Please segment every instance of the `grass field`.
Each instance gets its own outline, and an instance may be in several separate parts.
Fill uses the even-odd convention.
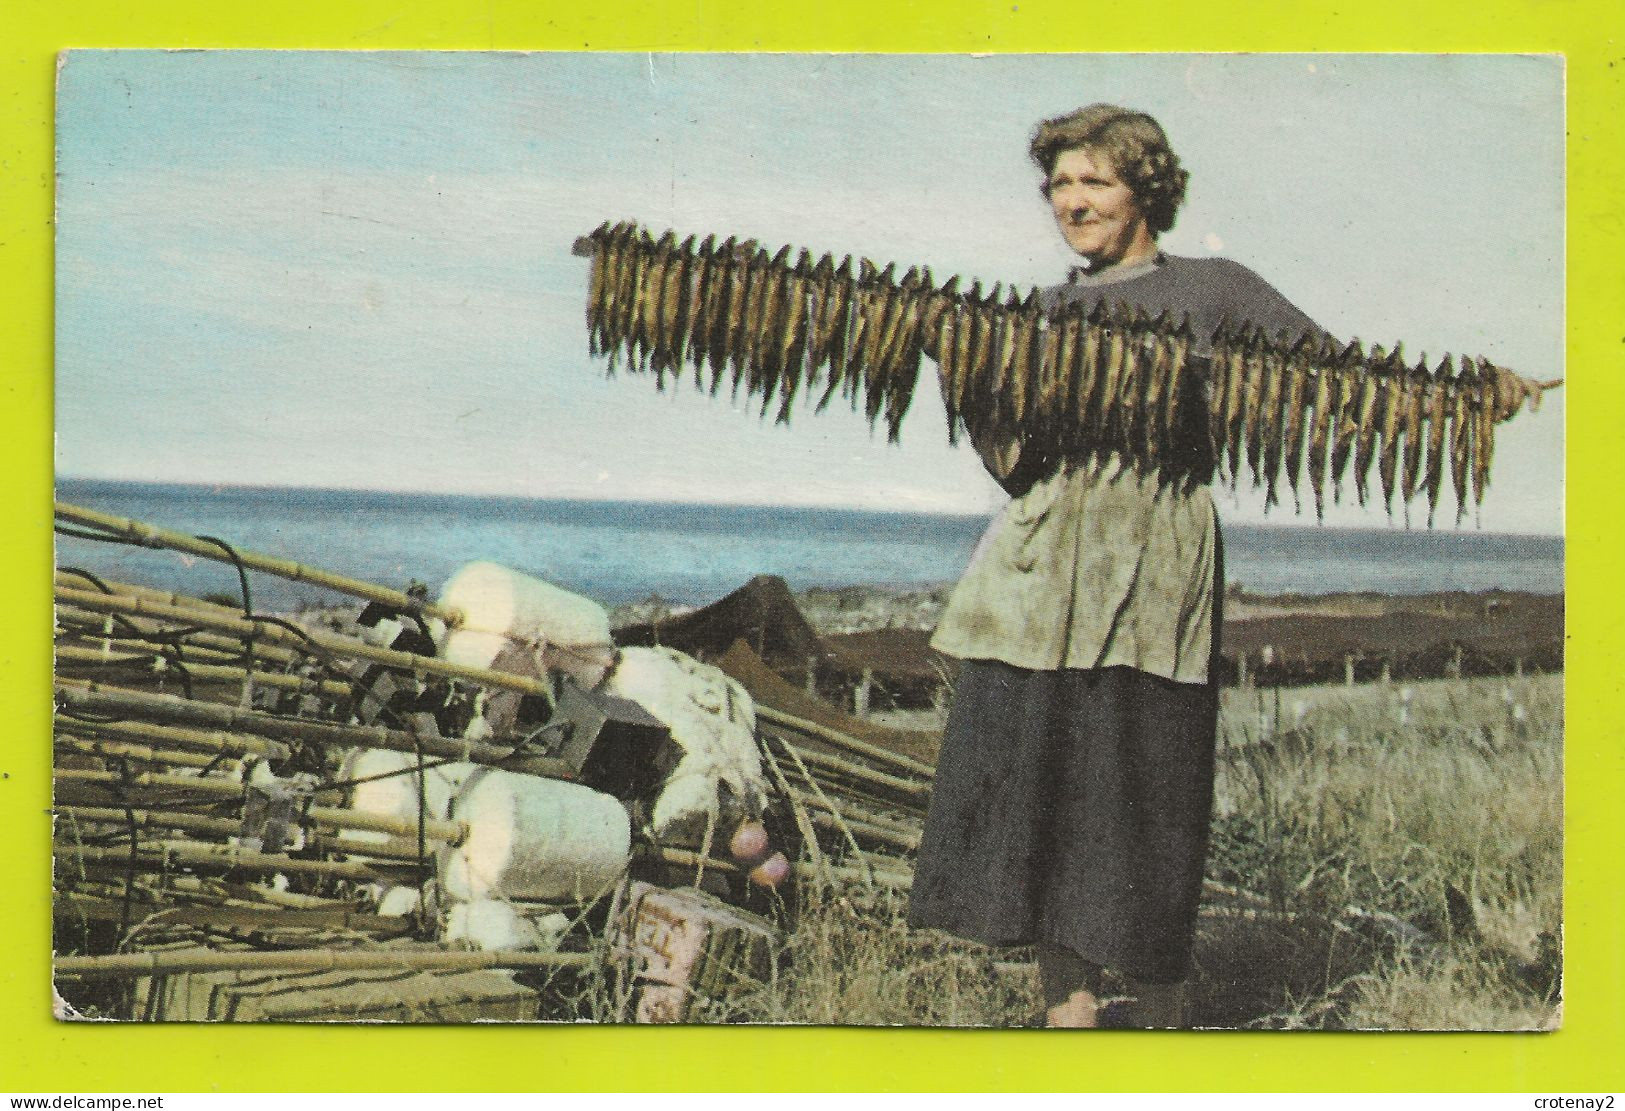
[[[1548,1029],[1560,1022],[1562,846],[1562,676],[1226,692],[1222,718],[1215,818],[1207,875],[1232,895],[1216,894],[1201,919],[1192,987],[1193,1021],[1200,1026],[1349,1029]],[[1039,1009],[1035,971],[1024,952],[992,950],[905,928],[902,898],[848,887],[811,896],[786,942],[774,982],[706,1011],[712,1021],[1018,1026],[1032,1024]]]

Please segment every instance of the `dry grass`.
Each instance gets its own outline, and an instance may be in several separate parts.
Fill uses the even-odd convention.
[[[1209,876],[1267,898],[1267,907],[1203,916],[1193,993],[1198,1025],[1282,1028],[1431,1029],[1548,1029],[1560,1016],[1562,677],[1540,677],[1226,693]],[[773,982],[709,1011],[708,1020],[815,1023],[1004,1026],[1030,1024],[1039,1007],[1035,974],[1022,953],[1000,952],[906,929],[901,898],[832,891],[810,897],[784,947]]]
[[[894,1025],[1000,1027],[1027,1025],[1037,1009],[1037,979],[1033,965],[1009,960],[1013,954],[907,928],[905,898],[892,892],[842,892],[827,888],[809,893],[779,954],[776,973],[771,982],[706,1010],[702,1020],[835,1025]]]

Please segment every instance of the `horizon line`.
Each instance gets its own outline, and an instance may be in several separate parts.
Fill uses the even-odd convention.
[[[1002,508],[984,512],[873,507],[839,503],[769,503],[703,499],[599,497],[566,494],[546,495],[504,492],[459,491],[357,486],[317,486],[277,483],[236,482],[201,479],[185,481],[56,473],[53,477],[53,495],[62,482],[99,483],[154,487],[192,487],[251,492],[303,491],[345,494],[506,500],[520,502],[565,502],[645,506],[671,506],[733,509],[830,511],[877,515],[992,519]],[[1424,535],[1470,535],[1566,541],[1566,533],[1505,531],[1446,524],[1437,527],[1401,525],[1391,518],[1381,525],[1357,526],[1310,521],[1230,521],[1227,526],[1267,530],[1307,529],[1346,533],[1397,532]],[[1223,509],[1215,497],[1215,508],[1223,515]]]

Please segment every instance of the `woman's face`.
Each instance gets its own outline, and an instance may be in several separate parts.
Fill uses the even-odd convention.
[[[1061,151],[1048,178],[1049,198],[1057,225],[1068,246],[1090,260],[1092,267],[1097,268],[1151,256],[1155,251],[1155,240],[1131,189],[1121,181],[1110,161],[1081,147]]]

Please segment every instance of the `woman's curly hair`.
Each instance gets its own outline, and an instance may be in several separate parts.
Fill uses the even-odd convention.
[[[1045,175],[1042,192],[1049,196],[1049,177],[1061,152],[1081,148],[1107,159],[1123,182],[1131,189],[1152,233],[1158,235],[1171,229],[1190,178],[1171,149],[1162,127],[1149,115],[1114,105],[1096,104],[1041,122],[1034,131],[1028,153]]]

